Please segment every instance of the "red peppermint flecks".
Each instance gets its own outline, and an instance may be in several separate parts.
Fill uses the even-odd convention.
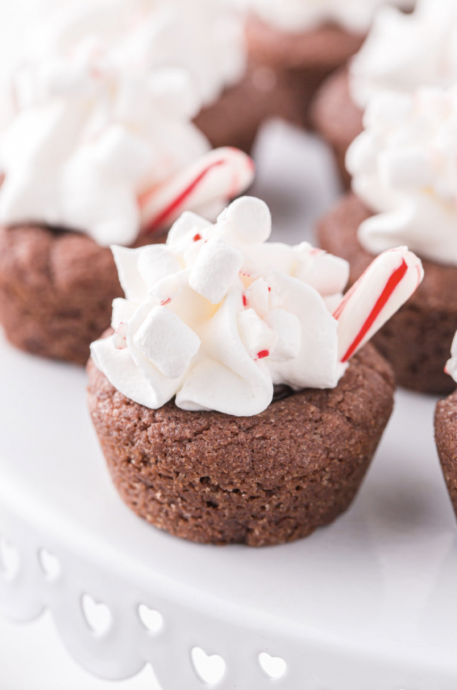
[[[260,360],[265,358],[269,356],[270,352],[267,350],[261,350],[257,355],[257,359]]]
[[[171,302],[171,298],[168,298],[160,302],[160,306],[165,306]]]
[[[243,306],[247,307],[247,300],[246,295],[243,294],[242,298],[243,304]]]
[[[193,240],[194,241],[196,242],[202,239],[201,235],[198,233],[194,235]]]

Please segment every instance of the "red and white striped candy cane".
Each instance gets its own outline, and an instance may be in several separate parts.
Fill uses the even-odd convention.
[[[333,315],[339,322],[338,336],[340,361],[345,363],[374,336],[377,331],[387,322],[414,293],[422,281],[424,274],[422,264],[419,258],[404,247],[386,251],[377,257],[345,296]]]
[[[175,175],[169,180],[142,195],[139,201],[141,207],[143,232],[149,233],[170,227],[177,218],[185,211],[195,211],[219,201],[225,203],[236,197],[248,188],[254,179],[255,168],[252,159],[240,150],[226,147],[213,150],[183,171]]]

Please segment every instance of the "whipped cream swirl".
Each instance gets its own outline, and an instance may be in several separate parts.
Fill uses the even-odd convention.
[[[148,73],[120,70],[97,40],[88,39],[79,45],[69,57],[43,59],[16,72],[15,91],[17,114],[0,139],[0,171],[6,176],[0,191],[0,221],[7,225],[32,222],[85,232],[104,247],[113,243],[127,245],[135,241],[140,231],[169,227],[183,210],[193,210],[214,219],[229,200],[246,189],[253,179],[253,164],[245,154],[229,148],[211,152],[209,142],[191,122],[200,105],[185,71],[172,68],[159,68]]]
[[[267,206],[261,200],[245,197],[232,203],[219,217],[215,226],[193,213],[184,213],[170,231],[166,244],[134,249],[112,247],[125,297],[113,302],[113,335],[93,343],[91,349],[94,362],[116,389],[132,400],[151,409],[157,409],[175,397],[176,405],[186,411],[213,410],[237,416],[250,416],[260,413],[271,403],[275,384],[283,384],[295,389],[336,387],[350,359],[412,294],[422,279],[422,268],[419,260],[404,248],[393,250],[377,258],[361,279],[344,298],[342,294],[350,272],[347,262],[303,243],[294,247],[278,243],[266,243],[271,231],[271,217]]]
[[[31,35],[30,52],[32,56],[47,57],[51,55],[64,56],[70,54],[78,44],[89,36],[102,44],[113,62],[118,67],[145,74],[158,67],[178,67],[186,70],[190,76],[200,106],[210,104],[218,98],[224,89],[238,82],[244,74],[246,58],[242,16],[231,0],[67,0],[63,8],[52,16]]]
[[[335,23],[350,31],[357,33],[365,33],[370,26],[376,9],[390,0],[246,0],[249,7],[264,21],[280,30],[293,33],[297,33],[311,29],[330,23]],[[415,0],[397,0],[395,4],[405,9],[413,6]]]
[[[445,372],[453,378],[457,383],[457,333],[456,331],[451,348],[451,357],[448,361],[445,368]]]
[[[457,80],[457,3],[453,0],[418,0],[415,11],[407,16],[394,7],[387,6],[380,9],[376,15],[369,35],[361,50],[351,63],[350,74],[351,95],[354,101],[360,108],[365,109],[373,95],[383,90],[389,90],[410,93],[423,86],[438,87],[451,87]]]
[[[372,99],[365,115],[365,131],[352,143],[347,156],[347,167],[353,178],[353,191],[375,214],[359,227],[359,241],[369,252],[376,254],[403,243],[422,257],[439,263],[457,265],[457,90],[422,89],[413,95],[390,93],[379,94]]]

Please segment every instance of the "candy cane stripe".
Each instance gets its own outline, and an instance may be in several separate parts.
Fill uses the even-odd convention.
[[[186,201],[199,185],[213,169],[227,164],[227,160],[217,160],[212,163],[202,170],[198,176],[174,199],[170,203],[163,211],[144,228],[144,232],[149,233],[153,232],[165,224],[168,218],[174,216],[178,210]]]
[[[392,295],[405,276],[408,270],[408,266],[403,258],[402,264],[393,272],[380,296],[359,332],[343,357],[341,361],[345,363],[350,359],[357,349],[375,322],[390,299]],[[333,315],[337,320],[344,309],[344,301]]]

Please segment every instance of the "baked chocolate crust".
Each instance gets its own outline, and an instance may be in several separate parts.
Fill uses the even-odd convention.
[[[435,435],[438,452],[444,476],[455,512],[457,517],[457,391],[456,391],[446,399],[438,403],[435,414]]]
[[[236,85],[226,90],[215,103],[201,110],[194,122],[209,140],[213,148],[228,146],[236,147],[249,154],[252,150],[259,128],[269,112],[271,95],[268,90],[263,90],[256,84],[256,77],[257,65],[249,63],[243,79]]]
[[[350,506],[364,477],[392,411],[394,380],[390,366],[370,345],[355,357],[337,388],[333,390],[306,390],[271,404],[267,410],[254,417],[236,417],[213,412],[184,412],[172,402],[155,411],[134,403],[115,390],[102,373],[90,361],[88,399],[91,416],[114,483],[124,502],[139,516],[155,526],[176,536],[200,543],[222,544],[241,543],[251,546],[264,546],[290,542],[307,536],[320,526],[328,525]]]
[[[330,76],[318,91],[312,107],[312,119],[315,129],[332,148],[341,178],[346,188],[350,187],[351,178],[346,168],[345,162],[347,150],[356,137],[363,131],[363,112],[354,103],[350,95],[348,71],[344,67]]]
[[[297,34],[279,31],[252,16],[247,20],[246,31],[250,61],[259,68],[269,70],[275,83],[271,95],[268,115],[282,117],[298,125],[310,126],[309,110],[313,98],[318,88],[333,71],[346,63],[349,58],[357,52],[363,44],[364,35],[350,33],[335,25],[326,25],[313,30]]]
[[[457,326],[457,267],[442,265],[423,259],[425,274],[423,283],[410,299],[373,339],[373,343],[392,364],[400,386],[421,392],[433,394],[448,394],[454,390],[455,385],[450,377],[443,372],[449,356],[452,342]],[[318,225],[318,238],[321,247],[331,253],[346,259],[350,264],[350,285],[358,279],[375,257],[363,249],[358,240],[357,233],[360,224],[373,214],[352,194],[347,194]]]
[[[33,354],[84,365],[89,358],[89,345],[103,333],[110,324],[113,298],[123,296],[111,250],[100,246],[89,237],[79,233],[54,231],[48,228],[35,226],[0,228],[0,321],[10,342],[20,349]],[[163,238],[154,236],[155,242]]]

